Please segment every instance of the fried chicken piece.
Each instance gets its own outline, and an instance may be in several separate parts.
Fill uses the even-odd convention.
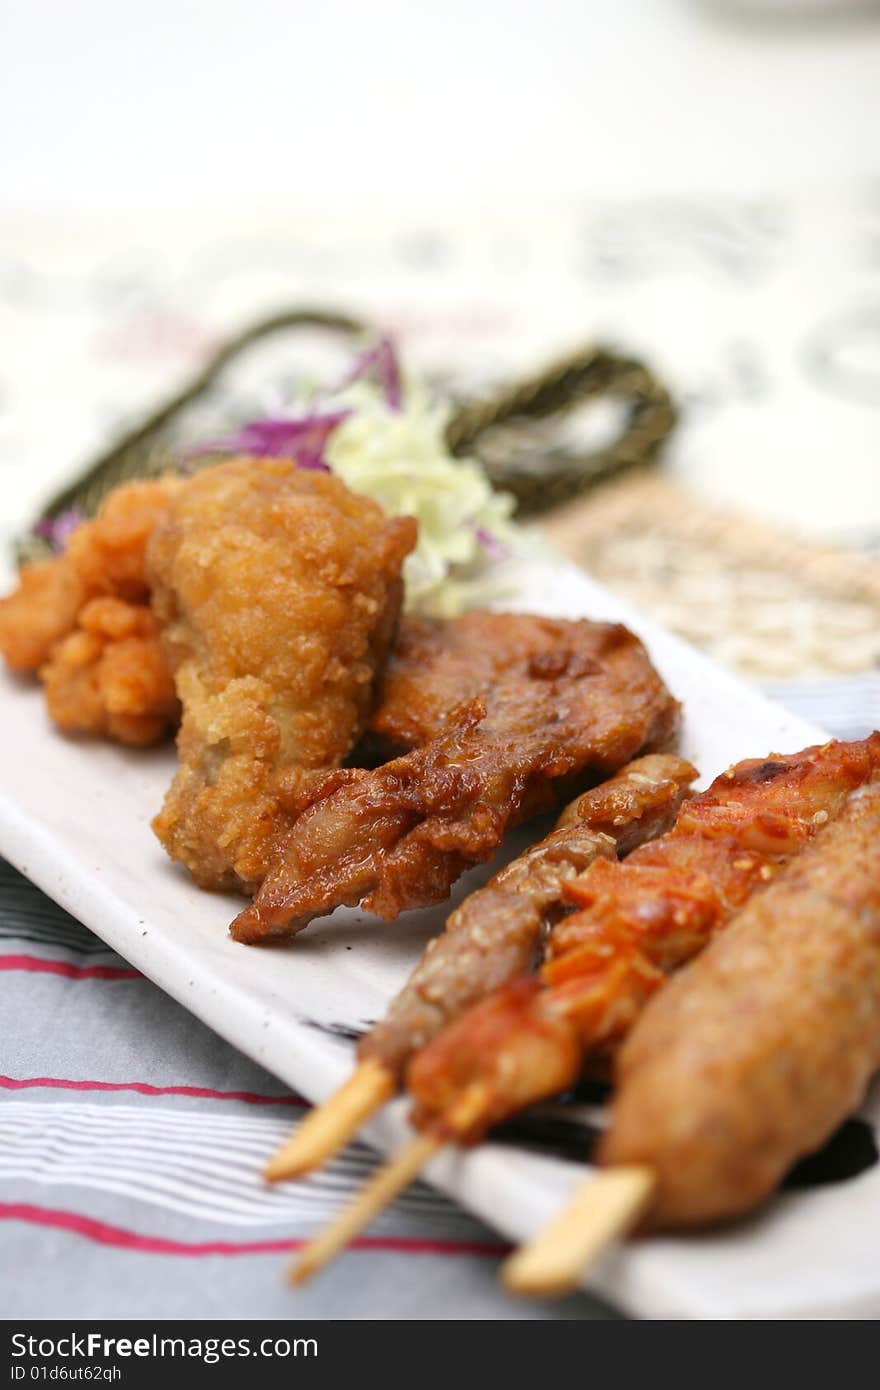
[[[54,645],[75,628],[81,607],[96,596],[112,596],[134,603],[148,603],[150,590],[145,568],[146,543],[180,481],[170,477],[157,480],[133,482],[116,488],[107,497],[93,520],[82,524],[72,534],[65,552],[53,558],[24,566],[19,574],[19,588],[0,602],[0,650],[11,669],[36,672],[48,659]]]
[[[19,671],[38,671],[45,684],[49,713],[64,731],[101,735],[132,744],[148,744],[162,737],[176,718],[177,705],[149,606],[150,588],[144,563],[148,539],[181,481],[165,478],[122,485],[107,496],[95,519],[76,528],[63,555],[23,567],[17,591],[0,601],[0,650],[10,668]]]
[[[20,672],[36,672],[48,659],[54,645],[73,630],[83,598],[83,588],[66,555],[26,565],[20,571],[18,588],[0,601],[0,649],[9,669]]]
[[[288,828],[296,799],[313,770],[338,766],[360,734],[373,701],[375,677],[392,640],[403,593],[401,566],[416,540],[416,522],[409,518],[389,519],[375,500],[352,493],[338,477],[299,468],[292,460],[235,458],[202,471],[184,484],[152,538],[149,553],[154,605],[184,711],[178,742],[180,767],[153,827],[171,857],[185,864],[201,887],[255,890],[272,861],[277,837]]]
[[[147,547],[155,527],[165,516],[170,503],[185,483],[179,477],[167,476],[159,479],[135,481],[118,487],[108,494],[94,520],[84,524],[71,535],[64,557],[72,566],[83,588],[83,599],[104,595],[117,597],[133,603],[149,601],[150,585],[146,560]]]
[[[389,920],[403,911],[442,900],[464,869],[491,856],[508,827],[572,794],[574,781],[610,775],[640,752],[668,747],[677,730],[678,708],[636,638],[620,625],[476,612],[454,622],[408,625],[387,677],[372,728],[395,743],[430,741],[375,769],[341,769],[314,783],[299,802],[299,812],[253,905],[233,922],[233,936],[248,943],[290,934],[341,904],[357,904]]]
[[[81,609],[77,629],[54,647],[50,659],[40,670],[50,716],[63,731],[108,737],[132,746],[147,746],[159,740],[178,720],[179,704],[161,644],[158,622],[149,607],[110,597],[92,599]]]

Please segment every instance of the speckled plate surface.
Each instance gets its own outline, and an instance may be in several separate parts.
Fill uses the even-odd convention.
[[[6,742],[0,799],[0,849],[24,874],[216,1031],[314,1101],[326,1096],[350,1070],[351,1044],[332,1031],[338,1024],[357,1029],[377,1017],[445,916],[446,906],[410,914],[388,925],[346,908],[300,935],[291,947],[247,948],[234,943],[225,930],[238,905],[232,898],[199,892],[165,857],[148,826],[174,769],[172,748],[145,753],[63,739],[49,725],[39,690],[6,676],[0,684],[0,718]],[[871,1317],[880,1313],[880,1167],[849,1181],[781,1195],[754,1219],[726,1232],[648,1241],[610,1251],[593,1273],[593,1284],[625,1310],[646,1317]],[[787,714],[633,611],[572,566],[541,558],[515,559],[498,566],[508,607],[563,616],[623,620],[639,632],[685,711],[683,750],[709,779],[734,759],[796,749],[821,737],[821,731]],[[427,1178],[512,1239],[522,1239],[545,1223],[585,1174],[583,1165],[487,1143],[474,1152],[443,1154],[429,1168]],[[364,1136],[382,1150],[396,1148],[405,1133],[403,1104],[397,1102],[369,1126]],[[878,1121],[880,1110],[876,1093],[865,1114]]]

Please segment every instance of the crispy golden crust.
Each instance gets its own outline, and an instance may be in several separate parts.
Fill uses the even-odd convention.
[[[308,772],[337,765],[358,737],[371,705],[376,674],[392,637],[402,596],[401,565],[415,541],[415,523],[409,519],[389,520],[376,502],[350,492],[337,477],[301,469],[290,460],[236,458],[205,470],[186,482],[154,536],[149,550],[154,605],[184,711],[179,738],[180,768],[153,827],[170,855],[186,865],[201,886],[253,889],[262,881],[277,837],[289,822],[289,810]]]
[[[602,1163],[645,1163],[654,1171],[658,1184],[648,1223],[655,1227],[688,1226],[737,1216],[767,1197],[796,1159],[818,1148],[861,1100],[870,1077],[880,1065],[880,782],[854,792],[846,808],[761,896],[750,902],[713,946],[655,998],[631,1034],[618,1059],[619,1088],[601,1155]]]
[[[93,599],[81,609],[77,629],[56,645],[41,671],[50,716],[63,731],[108,737],[129,745],[146,746],[157,741],[178,722],[179,706],[162,648],[158,624],[150,608],[109,597]]]
[[[373,728],[392,742],[430,741],[376,769],[347,769],[314,785],[252,907],[237,917],[232,934],[247,942],[292,933],[341,904],[358,904],[389,920],[407,909],[442,900],[465,867],[489,858],[510,826],[569,795],[573,779],[607,776],[640,752],[667,746],[677,730],[678,708],[635,637],[619,625],[481,612],[448,624],[423,625],[415,650],[405,636],[402,655],[386,680]]]
[[[48,659],[54,645],[73,630],[83,598],[83,586],[65,556],[24,566],[20,572],[17,590],[0,601],[0,650],[10,669],[22,672],[36,672]]]
[[[149,610],[149,584],[144,563],[148,538],[180,484],[175,478],[123,485],[108,496],[95,519],[78,527],[63,555],[22,568],[17,591],[0,601],[0,650],[11,669],[40,672],[51,717],[65,732],[84,733],[140,745],[160,740],[176,720],[177,704]]]
[[[148,602],[150,589],[146,565],[146,549],[155,527],[165,516],[170,501],[184,484],[179,478],[166,477],[156,480],[132,482],[115,488],[106,498],[94,520],[78,528],[71,536],[65,556],[76,572],[88,598],[101,595],[113,596],[132,602]]]

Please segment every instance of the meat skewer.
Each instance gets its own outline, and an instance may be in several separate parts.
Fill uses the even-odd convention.
[[[858,1105],[880,1063],[880,779],[853,792],[844,810],[762,895],[749,902],[720,939],[652,1001],[620,1052],[617,1068],[619,1086],[599,1154],[602,1171],[548,1230],[507,1264],[504,1282],[516,1292],[557,1293],[574,1286],[592,1255],[640,1221],[647,1230],[679,1229],[733,1219],[766,1200],[795,1161],[819,1148]],[[603,1204],[616,1186],[614,1220]]]
[[[450,916],[442,934],[431,941],[404,988],[392,1002],[385,1016],[360,1042],[356,1072],[328,1102],[312,1111],[265,1169],[270,1180],[297,1176],[313,1169],[344,1145],[368,1117],[391,1097],[401,1084],[408,1061],[452,1020],[503,983],[528,969],[539,947],[542,933],[566,911],[562,887],[597,858],[613,859],[669,828],[697,771],[682,758],[657,753],[634,761],[612,778],[577,798],[563,813],[555,830],[500,870],[485,886],[469,896]]]
[[[406,1081],[415,1099],[414,1122],[422,1132],[414,1144],[426,1160],[447,1142],[475,1143],[493,1123],[573,1085],[586,1065],[609,1058],[667,975],[695,956],[753,895],[758,895],[815,834],[842,811],[850,794],[880,770],[880,733],[861,743],[831,743],[796,754],[742,762],[718,777],[709,789],[683,806],[672,832],[636,850],[620,865],[597,860],[567,891],[591,905],[563,921],[550,933],[549,958],[538,979],[524,976],[508,984],[455,1021],[415,1058]],[[412,1160],[406,1150],[373,1180],[377,1195],[395,1194],[412,1176]],[[316,1253],[308,1246],[298,1267],[313,1273]],[[372,1217],[380,1208],[359,1202],[361,1217]],[[333,1228],[326,1233],[326,1249],[333,1246]],[[339,1225],[351,1226],[344,1212]]]
[[[565,889],[584,909],[564,919],[551,931],[540,975],[512,982],[454,1022],[415,1058],[406,1077],[420,1127],[440,1122],[464,1088],[478,1081],[489,1084],[490,1103],[478,1126],[462,1138],[473,1143],[488,1127],[524,1106],[557,1093],[577,1082],[586,1061],[603,1069],[645,1004],[672,973],[700,951],[754,893],[764,890],[783,866],[845,805],[848,794],[880,769],[880,734],[854,744],[831,743],[792,755],[743,762],[721,774],[707,790],[684,805],[671,832],[637,849],[623,863],[596,862]]]

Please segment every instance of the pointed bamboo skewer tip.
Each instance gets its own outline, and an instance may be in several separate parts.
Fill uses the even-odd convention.
[[[418,1177],[431,1158],[454,1139],[456,1132],[465,1132],[482,1114],[488,1098],[486,1087],[479,1082],[466,1090],[441,1126],[416,1135],[397,1155],[380,1167],[348,1206],[344,1208],[330,1224],[304,1247],[289,1272],[289,1282],[296,1285],[304,1283],[326,1265],[389,1205],[403,1189]]]
[[[264,1177],[269,1183],[300,1176],[315,1169],[343,1148],[370,1116],[391,1098],[396,1088],[392,1073],[375,1058],[368,1058],[359,1064],[352,1076],[324,1103],[312,1110],[264,1167]]]
[[[508,1291],[521,1295],[540,1297],[556,1296],[572,1291],[595,1259],[612,1243],[629,1233],[648,1207],[656,1185],[655,1173],[649,1167],[632,1165],[601,1170],[582,1186],[562,1213],[532,1241],[513,1254],[503,1265],[502,1280]]]
[[[289,1281],[296,1285],[307,1282],[328,1263],[389,1205],[404,1187],[416,1178],[429,1160],[443,1145],[443,1139],[431,1133],[417,1136],[393,1161],[381,1167],[355,1198],[328,1226],[306,1245],[290,1270]]]

